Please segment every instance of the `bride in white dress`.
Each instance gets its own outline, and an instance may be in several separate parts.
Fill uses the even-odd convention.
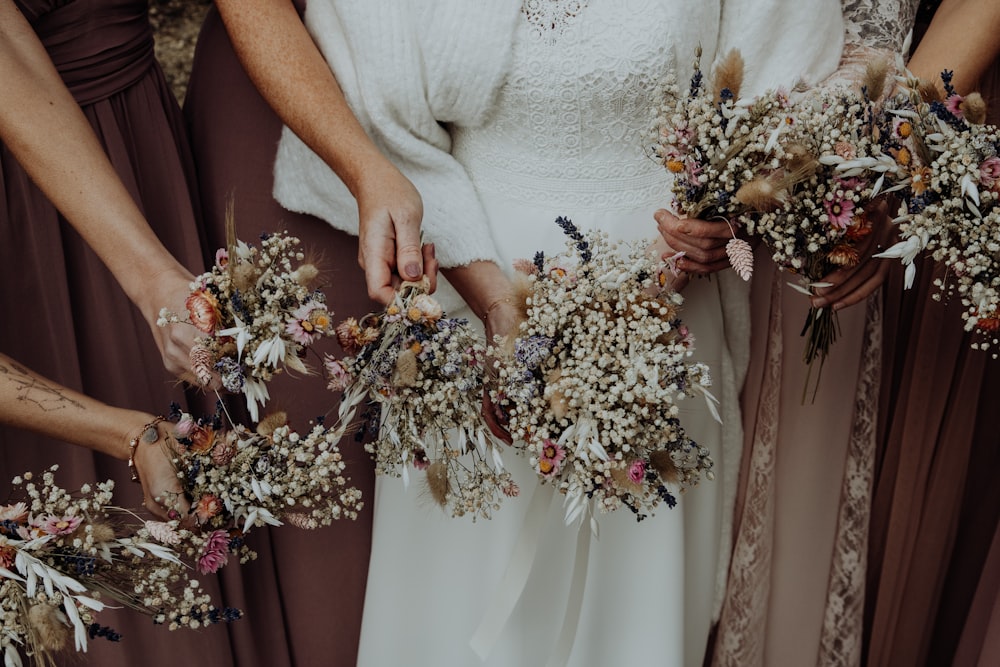
[[[684,79],[699,45],[706,65],[724,49],[739,47],[749,62],[746,88],[794,83],[801,75],[817,81],[836,65],[841,39],[839,3],[834,0],[742,0],[491,0],[488,7],[469,7],[467,0],[426,0],[414,2],[310,0],[305,21],[364,131],[422,194],[426,239],[435,241],[442,266],[497,264],[509,274],[512,260],[563,250],[563,236],[554,219],[566,215],[582,228],[602,228],[618,239],[651,239],[656,233],[653,211],[670,204],[667,174],[644,155],[642,141],[663,75],[674,67]],[[730,545],[729,529],[742,440],[738,395],[748,357],[747,291],[731,271],[708,280],[694,280],[686,289],[682,317],[696,337],[696,358],[711,366],[724,423],[715,422],[703,402],[682,403],[681,420],[689,435],[712,452],[718,478],[680,496],[678,505],[638,524],[630,512],[598,516],[601,538],[578,541],[578,526],[565,526],[561,501],[546,488],[536,491],[535,476],[525,461],[509,454],[505,459],[522,491],[488,521],[452,520],[421,495],[419,486],[391,478],[379,479],[359,664],[377,666],[543,665],[553,656],[566,613],[580,611],[568,664],[603,666],[653,660],[656,665],[701,665],[711,623],[718,609]],[[276,197],[288,208],[318,215],[357,234],[359,212],[351,193],[318,156],[286,128],[276,166]],[[504,591],[502,581],[531,505],[546,513],[526,584],[511,613],[479,628],[484,616]],[[328,160],[338,147],[322,145],[321,119],[289,121]],[[590,551],[581,600],[570,600],[572,572],[580,550]],[[478,319],[449,298],[447,285],[441,297],[453,313]],[[483,662],[469,641],[496,632],[496,640],[477,643]]]

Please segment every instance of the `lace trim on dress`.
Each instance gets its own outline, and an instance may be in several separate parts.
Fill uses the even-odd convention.
[[[712,663],[713,667],[751,667],[763,664],[764,636],[769,598],[774,527],[775,462],[780,416],[780,398],[783,342],[782,329],[782,292],[785,276],[776,270],[772,283],[764,375],[759,399],[747,473],[748,478],[730,568],[728,587],[723,605]]]
[[[846,34],[845,39],[848,46],[862,46],[883,49],[897,53],[901,52],[908,38],[915,19],[919,0],[843,0],[842,5]]]
[[[853,418],[853,424],[841,494],[837,529],[818,662],[819,667],[855,667],[861,664],[863,615],[870,514],[876,443],[876,409],[881,379],[882,337],[881,298],[878,291],[866,302],[865,337]]]
[[[561,34],[565,30],[587,5],[587,0],[524,0],[522,10],[535,36],[553,39]]]

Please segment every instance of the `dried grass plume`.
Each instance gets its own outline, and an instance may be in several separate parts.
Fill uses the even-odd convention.
[[[713,91],[714,99],[721,100],[721,94],[724,89],[728,89],[732,94],[734,99],[739,99],[744,77],[745,67],[743,57],[737,49],[732,49],[726,55],[716,66],[713,73]]]

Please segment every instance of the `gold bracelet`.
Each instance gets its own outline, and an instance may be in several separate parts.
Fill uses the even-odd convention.
[[[154,443],[159,439],[159,434],[155,427],[166,419],[162,416],[157,416],[156,418],[144,426],[136,436],[129,441],[129,457],[127,462],[131,475],[131,481],[139,484],[140,480],[134,458],[138,446],[141,439],[146,438],[147,442]],[[147,437],[151,429],[153,433],[152,437]]]
[[[485,323],[488,319],[489,315],[494,309],[502,304],[513,304],[513,298],[509,296],[499,298],[490,303],[481,316],[481,320]]]

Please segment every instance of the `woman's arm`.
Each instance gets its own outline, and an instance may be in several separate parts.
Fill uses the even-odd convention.
[[[945,69],[951,70],[955,73],[951,82],[960,93],[975,90],[983,73],[1000,53],[1000,3],[993,0],[943,0],[933,17],[927,30],[908,63],[908,70],[923,80],[940,82],[939,74]]]
[[[165,329],[155,326],[159,310],[166,305],[181,312],[192,276],[160,243],[116,173],[87,120],[62,81],[35,33],[11,0],[0,0],[0,87],[4,95],[0,107],[0,141],[5,143],[32,179],[101,258],[149,324],[168,369],[179,376],[189,370],[188,354],[193,341],[193,327],[172,326]]]
[[[907,64],[907,68],[918,77],[927,81],[936,81],[941,85],[939,75],[945,69],[954,71],[953,85],[961,92],[973,89],[985,70],[1000,54],[1000,42],[996,39],[1000,26],[1000,3],[993,0],[943,0],[933,17],[927,30]],[[875,261],[869,258],[853,268],[840,270],[823,279],[836,285],[820,292],[820,296],[811,299],[814,307],[830,306],[836,310],[853,305],[863,300],[881,286],[890,267],[888,261]],[[863,250],[867,256],[883,247],[891,246],[891,225],[883,225],[882,234],[877,238],[873,235]]]
[[[181,485],[168,455],[168,427],[164,424],[153,424],[154,416],[138,411],[115,408],[50,381],[0,353],[0,422],[68,442],[127,461],[133,456],[131,442],[135,439],[134,464],[144,492],[144,505],[157,516],[165,519],[172,510],[178,513],[169,517],[184,516],[189,506],[183,495]]]
[[[424,208],[420,196],[412,184],[375,146],[353,114],[331,70],[313,42],[290,0],[217,0],[216,5],[225,24],[236,52],[254,84],[285,124],[334,170],[357,200],[359,212],[359,261],[365,272],[370,297],[384,303],[393,297],[393,269],[405,280],[417,280],[424,273],[434,282],[437,266],[427,249],[421,249],[420,228]]]

